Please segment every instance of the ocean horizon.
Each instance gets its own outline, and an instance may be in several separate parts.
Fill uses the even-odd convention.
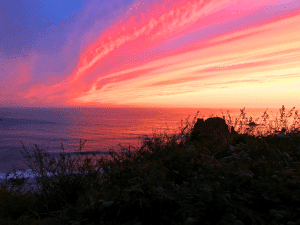
[[[198,110],[199,111],[198,118],[207,118],[213,116],[217,116],[222,117],[222,113],[228,119],[227,111],[228,109],[232,120],[239,117],[242,108],[221,109],[199,108],[103,108],[92,108],[87,107],[83,108],[0,108],[0,180],[3,175],[12,169],[12,165],[26,169],[25,160],[20,151],[22,147],[21,141],[32,155],[35,144],[41,149],[47,150],[51,157],[59,157],[61,142],[64,148],[64,152],[74,155],[78,152],[80,140],[86,141],[81,152],[86,152],[88,155],[94,152],[100,155],[105,155],[110,148],[118,152],[120,149],[119,143],[124,147],[132,146],[133,148],[137,148],[142,145],[141,138],[146,137],[152,137],[153,133],[159,134],[164,132],[173,133],[179,130],[182,119],[184,127],[188,115],[190,125]],[[267,109],[260,108],[246,108],[244,112],[249,120],[251,115],[254,122],[259,116],[261,122],[261,117]],[[267,112],[270,117],[270,121],[274,121],[277,112],[279,117],[279,108],[277,109],[268,109]],[[286,113],[290,110],[286,108]]]

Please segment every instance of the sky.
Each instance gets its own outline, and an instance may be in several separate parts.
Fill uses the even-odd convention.
[[[0,107],[142,107],[207,108],[279,108],[283,105],[287,108],[300,108],[300,0],[172,0],[150,0],[146,1],[136,0],[41,0],[37,1],[15,0],[0,1]]]

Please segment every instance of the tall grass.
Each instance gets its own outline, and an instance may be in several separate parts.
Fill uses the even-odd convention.
[[[300,207],[299,179],[300,157],[299,146],[300,138],[297,134],[299,127],[298,111],[295,112],[293,124],[288,127],[287,118],[292,116],[293,109],[286,115],[284,105],[280,110],[280,120],[276,119],[275,124],[270,123],[269,116],[265,111],[260,122],[258,118],[254,121],[264,128],[249,129],[246,124],[252,123],[252,117],[248,118],[242,108],[240,117],[233,121],[227,111],[227,118],[222,114],[229,127],[233,126],[238,133],[225,145],[216,139],[191,141],[190,135],[197,118],[198,112],[190,124],[188,116],[184,125],[182,120],[178,132],[154,134],[152,138],[143,138],[141,147],[132,149],[132,147],[125,148],[120,145],[122,154],[117,154],[114,150],[110,150],[107,157],[103,156],[90,158],[81,154],[84,143],[80,143],[78,156],[72,159],[68,153],[67,157],[62,144],[60,158],[51,158],[47,152],[36,147],[33,157],[24,145],[22,153],[26,159],[28,167],[37,174],[35,179],[39,186],[39,191],[22,191],[28,179],[15,176],[7,180],[8,172],[5,181],[0,190],[0,224],[136,224],[246,224],[300,224]],[[279,138],[276,132],[286,128],[286,138]],[[48,172],[54,175],[47,176]],[[12,172],[16,173],[15,167]]]

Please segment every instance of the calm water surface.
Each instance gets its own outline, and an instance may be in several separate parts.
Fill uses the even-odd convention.
[[[212,115],[222,117],[222,112],[227,117],[227,110],[233,119],[240,116],[240,109],[200,109],[201,108],[189,109],[155,109],[109,108],[28,108],[0,108],[0,176],[12,169],[12,165],[28,168],[24,163],[26,161],[20,151],[22,149],[21,140],[30,152],[28,153],[32,153],[36,143],[40,149],[45,149],[49,152],[51,157],[57,157],[60,151],[61,143],[63,143],[64,151],[73,154],[79,149],[80,140],[87,140],[84,145],[82,151],[95,151],[100,154],[108,151],[109,149],[120,150],[119,143],[126,148],[129,144],[134,147],[139,147],[142,143],[140,138],[146,136],[151,137],[154,132],[158,134],[168,128],[170,133],[174,131],[178,131],[181,124],[181,118],[184,126],[186,119],[190,114],[189,122],[191,123],[198,110],[199,110],[198,118],[207,118]],[[266,109],[246,109],[245,112],[248,119],[251,115],[254,121],[257,117],[261,117]],[[279,109],[268,109],[268,113],[272,121],[276,114],[279,116]]]

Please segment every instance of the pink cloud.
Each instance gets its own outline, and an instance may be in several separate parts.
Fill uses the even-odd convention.
[[[91,89],[72,102],[79,104],[94,103],[107,103],[139,105],[157,105],[161,106],[165,103],[173,106],[182,104],[194,105],[205,100],[206,93],[216,92],[219,100],[226,97],[228,103],[234,101],[236,105],[240,104],[248,98],[259,93],[266,93],[263,98],[255,97],[257,105],[259,103],[258,98],[262,101],[275,99],[282,95],[281,100],[288,96],[273,91],[267,86],[271,84],[282,88],[286,83],[293,82],[299,73],[299,48],[298,42],[299,30],[295,29],[299,16],[299,12],[294,12],[288,15],[236,31],[218,35],[190,46],[156,58],[138,66],[101,76],[93,83]],[[229,99],[225,96],[241,96],[237,99]],[[128,74],[138,75],[128,79],[124,79]],[[289,92],[298,91],[292,87]],[[233,92],[242,89],[242,92]]]
[[[235,1],[235,3],[229,0],[214,1],[212,0],[194,0],[192,1],[182,1],[174,3],[170,8],[165,7],[167,0],[160,4],[147,5],[148,15],[142,13],[137,15],[142,18],[137,23],[135,17],[132,17],[128,20],[105,31],[99,38],[81,57],[76,70],[72,77],[72,81],[75,81],[81,77],[91,72],[100,61],[114,51],[127,43],[131,51],[141,51],[154,45],[195,30],[220,23],[235,18],[241,17],[269,4],[276,0],[254,1]]]
[[[31,81],[32,79],[31,75],[32,69],[32,65],[26,62],[22,62],[18,64],[17,63],[16,67],[15,71],[14,71],[12,76],[9,81],[12,86],[17,86],[21,84],[25,84]]]
[[[178,94],[183,95],[193,93],[204,83],[201,88],[213,89],[212,84],[216,86],[226,84],[227,86],[238,83],[237,79],[231,79],[225,82],[223,77],[229,78],[236,76],[244,82],[251,80],[257,82],[257,78],[249,78],[250,72],[259,68],[261,72],[275,72],[269,68],[277,66],[280,72],[284,66],[298,63],[296,59],[290,60],[277,58],[284,55],[293,56],[300,50],[291,45],[276,51],[278,45],[289,40],[289,35],[295,35],[295,23],[291,22],[300,16],[296,16],[299,12],[269,21],[263,21],[259,24],[219,35],[203,40],[199,36],[199,42],[160,56],[154,59],[149,55],[145,63],[138,63],[134,66],[127,66],[120,59],[113,69],[106,69],[106,63],[113,63],[119,54],[128,54],[133,55],[174,39],[199,30],[244,17],[278,1],[274,0],[257,1],[205,0],[183,1],[172,2],[163,1],[163,3],[150,5],[134,2],[131,10],[113,26],[108,27],[88,48],[82,48],[75,71],[63,81],[57,78],[50,78],[46,81],[33,84],[28,90],[25,99],[32,103],[39,102],[52,105],[59,104],[79,104],[93,105],[134,104],[151,103],[150,97],[163,97]],[[26,64],[20,64],[17,70],[21,77],[14,77],[17,84],[27,84],[30,80],[30,71],[31,67]],[[245,56],[253,50],[258,51],[250,58]],[[286,37],[275,29],[284,30]],[[65,47],[70,46],[73,35]]]

